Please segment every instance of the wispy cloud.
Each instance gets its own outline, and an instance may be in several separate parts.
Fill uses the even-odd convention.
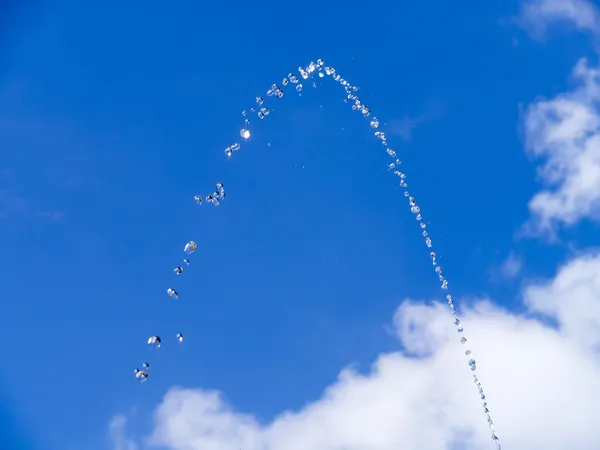
[[[529,31],[534,38],[541,39],[545,37],[549,26],[557,22],[569,23],[581,30],[585,30],[594,34],[600,34],[600,12],[595,4],[587,0],[529,0],[522,3],[520,14],[516,21],[520,25]]]
[[[40,216],[47,219],[52,220],[61,220],[65,218],[65,214],[59,211],[47,211],[49,212],[44,212],[40,213]]]
[[[0,190],[0,218],[5,219],[17,216],[22,217],[27,215],[30,210],[30,205],[24,198],[12,193],[7,190]]]
[[[38,218],[55,221],[64,219],[66,215],[62,212],[57,210],[45,210],[39,209],[24,197],[14,193],[9,190],[0,190],[0,220],[16,219],[17,220],[28,220]]]
[[[406,140],[410,140],[415,129],[422,124],[437,119],[442,116],[444,109],[440,102],[430,101],[421,114],[414,116],[410,116],[406,115],[402,118],[389,120],[386,124],[386,130],[389,135],[396,135],[401,137]]]
[[[126,437],[126,430],[127,418],[121,415],[113,417],[109,425],[109,439],[113,446],[114,450],[137,450],[138,448],[137,444],[133,441]]]
[[[519,256],[513,252],[510,252],[506,258],[499,265],[495,265],[489,268],[488,271],[491,280],[499,281],[500,280],[510,280],[514,279],[519,276],[522,270],[523,264],[523,259]]]

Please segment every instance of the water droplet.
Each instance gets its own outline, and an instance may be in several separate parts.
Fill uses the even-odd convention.
[[[299,93],[302,89],[302,84],[298,84],[296,87],[296,89]]]
[[[190,241],[186,243],[184,247],[184,252],[188,254],[190,254],[194,253],[197,249],[198,248],[197,244],[193,241]]]
[[[151,336],[147,341],[148,345],[151,345],[155,348],[160,348],[161,344],[161,338],[158,336]]]
[[[137,369],[135,369],[134,372],[136,379],[141,383],[142,383],[147,380],[148,376],[148,373],[145,371]]]
[[[415,206],[411,207],[411,212],[414,214],[418,214],[420,212],[420,208],[418,206]]]
[[[466,344],[467,343],[467,339],[464,337],[462,337],[460,341],[462,344]]]
[[[245,129],[241,129],[240,132],[240,136],[245,139],[248,139],[250,136],[250,131]]]
[[[379,126],[379,121],[377,117],[373,117],[370,122],[370,126],[373,128],[378,128]]]
[[[195,202],[199,205],[202,205],[203,201],[202,197],[197,195],[195,196],[194,197]]]

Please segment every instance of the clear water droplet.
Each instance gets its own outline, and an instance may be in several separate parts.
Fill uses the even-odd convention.
[[[198,248],[197,244],[193,241],[190,241],[186,243],[184,247],[184,252],[188,254],[190,254],[194,253],[197,249]]]
[[[248,139],[250,136],[250,131],[246,129],[241,129],[240,132],[240,136],[245,139]]]

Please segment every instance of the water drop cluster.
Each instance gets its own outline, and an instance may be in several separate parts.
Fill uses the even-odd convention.
[[[225,199],[225,191],[223,182],[216,183],[214,192],[205,196],[205,201],[217,206]],[[140,382],[145,382],[149,376],[149,371],[150,363],[144,362],[141,369],[138,368],[134,369],[135,378]],[[198,250],[198,245],[195,241],[190,240],[183,246],[183,250],[187,257],[193,254]],[[156,335],[152,335],[147,340],[147,344],[156,350],[162,347],[162,339]],[[190,259],[186,257],[182,259],[182,263],[174,268],[173,271],[177,276],[181,275],[186,267],[190,265]],[[175,300],[179,300],[179,293],[175,288],[170,287],[165,290],[169,297]],[[203,198],[200,196],[195,196],[194,199],[198,205],[203,205]],[[183,333],[177,333],[176,338],[178,342],[183,342]]]
[[[206,201],[207,203],[211,203],[215,206],[219,206],[226,196],[224,186],[222,182],[216,183],[215,191],[203,197],[199,195],[194,196],[194,200],[198,205],[202,205]],[[240,148],[240,144],[235,144],[227,148],[232,152],[231,148],[235,147],[236,150]]]

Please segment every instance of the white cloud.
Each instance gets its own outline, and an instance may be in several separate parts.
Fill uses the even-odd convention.
[[[518,21],[522,26],[530,31],[534,37],[540,38],[544,36],[549,25],[555,22],[569,22],[579,29],[591,32],[595,34],[600,33],[600,13],[596,6],[588,0],[531,0],[523,2],[520,16]]]
[[[447,310],[438,304],[429,306],[406,301],[399,308],[394,318],[398,336],[408,351],[380,355],[368,376],[345,369],[319,399],[299,410],[284,412],[267,425],[261,425],[250,415],[237,412],[224,402],[219,393],[198,389],[174,389],[168,392],[156,411],[155,426],[150,442],[169,450],[328,450],[338,449],[403,450],[482,450],[494,448],[466,360],[460,357],[466,346],[459,343]],[[482,300],[465,313],[467,345],[472,349],[504,447],[513,450],[543,449],[548,450],[595,450],[600,447],[600,428],[597,423],[600,394],[600,357],[594,350],[600,335],[600,255],[580,256],[560,269],[555,278],[528,287],[524,292],[527,317],[512,314]],[[558,325],[555,329],[531,316],[540,314],[553,319]],[[420,358],[409,357],[408,353],[419,354]]]
[[[567,264],[553,281],[545,285],[528,287],[525,294],[525,299],[529,308],[552,318],[559,318],[559,325],[563,335],[571,337],[582,346],[600,352],[600,261],[599,257],[582,256]]]
[[[527,150],[535,157],[545,159],[539,171],[540,180],[545,184],[545,188],[531,199],[529,207],[534,219],[527,228],[529,232],[549,232],[558,224],[570,226],[585,218],[595,220],[600,218],[600,71],[588,65],[586,60],[582,58],[574,68],[573,75],[578,84],[573,91],[561,94],[549,100],[539,100],[528,107],[524,119],[524,129]]]
[[[500,267],[500,272],[503,277],[511,279],[517,277],[521,271],[523,263],[522,259],[518,256],[511,252],[503,262]]]
[[[113,446],[114,450],[137,450],[138,448],[137,444],[131,440],[126,437],[125,429],[127,422],[127,418],[123,416],[115,416],[111,421],[109,425],[109,438]]]

